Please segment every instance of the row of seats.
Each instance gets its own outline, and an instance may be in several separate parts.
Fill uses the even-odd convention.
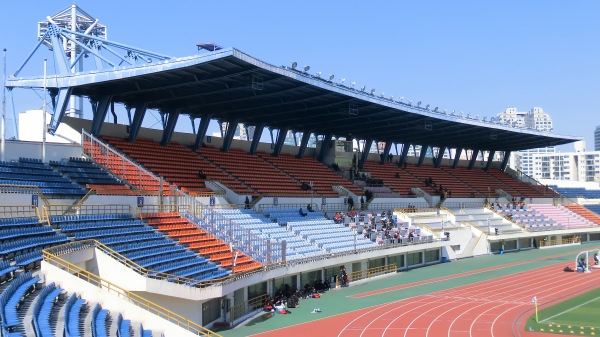
[[[222,263],[224,259],[219,257],[225,252],[229,252],[231,248],[227,242],[207,233],[207,231],[201,228],[182,217],[177,213],[150,213],[141,215],[144,219],[154,226],[160,231],[165,233],[170,237],[175,238],[182,244],[215,262],[220,264],[221,267],[234,271],[233,266],[228,263]],[[244,254],[239,254],[236,266],[235,271],[240,272],[256,269],[261,267],[260,263],[255,261],[251,258],[247,258]]]
[[[74,183],[66,177],[62,176],[48,165],[39,160],[35,162],[29,159],[22,158],[17,162],[0,162],[0,183],[4,184],[24,186],[36,186],[42,189],[42,193],[54,196],[81,196],[87,193],[85,189]]]
[[[598,199],[600,199],[600,189],[588,189],[581,187],[559,187],[555,185],[550,186],[556,191],[561,194],[567,197],[572,198]]]
[[[133,219],[133,215],[126,213],[116,213],[112,214],[100,214],[78,215],[72,215],[50,216],[50,222],[58,224],[60,223],[71,222],[96,221],[122,220],[127,219]]]
[[[68,160],[58,161],[50,161],[50,166],[71,180],[83,186],[88,184],[109,185],[124,185],[107,171],[93,161],[72,157]]]
[[[206,279],[209,271],[219,268],[215,264],[210,262],[172,241],[167,238],[150,226],[146,225],[140,220],[133,220],[130,214],[111,214],[104,216],[84,216],[72,218],[54,218],[62,222],[60,228],[61,232],[66,233],[78,240],[89,239],[96,239],[107,245],[118,252],[126,255],[141,267],[166,273],[171,272],[179,276]],[[210,267],[200,268],[190,274],[190,268],[194,265],[210,265]],[[148,248],[155,250],[159,255],[147,255]],[[149,241],[148,245],[140,246]],[[123,247],[129,251],[123,251]]]

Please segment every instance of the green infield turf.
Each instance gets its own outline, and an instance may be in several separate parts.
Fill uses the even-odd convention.
[[[599,288],[570,299],[569,299],[547,308],[538,312],[538,323],[535,322],[535,314],[528,318],[525,330],[530,331],[569,335],[588,336],[595,336],[600,335],[600,320],[599,316],[600,310],[600,288]]]

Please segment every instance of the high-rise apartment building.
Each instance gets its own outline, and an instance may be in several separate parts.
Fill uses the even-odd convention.
[[[515,108],[509,108],[497,115],[499,122],[507,122],[514,126],[530,128],[540,131],[553,132],[553,126],[551,117],[540,107],[535,107],[526,112],[520,112]],[[546,154],[555,152],[555,146],[532,149],[512,153],[508,166],[521,171],[529,176],[533,176],[534,170],[534,154]]]

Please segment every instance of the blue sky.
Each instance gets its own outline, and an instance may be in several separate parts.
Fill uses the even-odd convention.
[[[300,2],[268,1],[99,1],[83,0],[75,3],[108,27],[108,36],[112,40],[172,56],[196,55],[196,43],[213,42],[225,47],[233,47],[274,65],[290,65],[294,60],[324,74],[332,74],[386,94],[465,113],[491,117],[511,106],[523,112],[539,105],[552,116],[556,134],[585,137],[588,150],[593,150],[593,129],[600,124],[599,106],[600,52],[600,2],[586,1],[338,1],[304,1]],[[35,1],[3,1],[3,17],[0,21],[0,48],[8,48],[7,73],[13,73],[36,44],[37,23],[71,5],[72,1]],[[17,93],[14,98],[17,111],[42,107],[38,97]],[[563,151],[573,149],[569,144]]]

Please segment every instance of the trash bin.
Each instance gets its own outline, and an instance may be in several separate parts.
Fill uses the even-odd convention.
[[[442,257],[442,263],[446,263],[447,261],[447,257]]]

